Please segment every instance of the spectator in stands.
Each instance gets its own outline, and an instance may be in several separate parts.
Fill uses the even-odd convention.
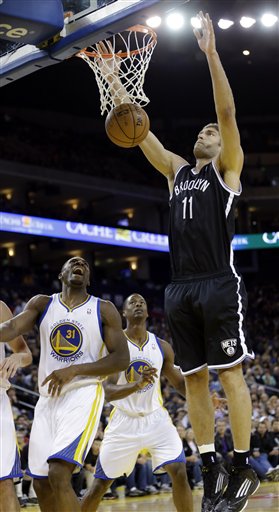
[[[269,455],[273,452],[274,444],[271,434],[267,431],[266,425],[264,421],[261,420],[255,433],[251,435],[251,455],[249,459],[250,464],[256,472],[260,479],[276,479],[279,473],[277,469],[272,466],[268,459]]]
[[[127,497],[139,497],[148,494],[146,490],[147,486],[147,466],[146,468],[147,461],[146,456],[142,454],[139,454],[133,471],[127,478],[126,483],[127,487],[126,494]]]
[[[10,388],[9,390],[8,388],[7,394],[9,398],[12,409],[13,417],[16,418],[20,413],[20,405],[18,402],[18,400],[15,389],[14,388]]]
[[[275,387],[276,385],[276,380],[272,374],[271,376],[271,370],[272,369],[268,368],[267,369],[266,368],[262,377],[262,380],[265,385],[266,386]]]
[[[199,454],[198,447],[196,443],[194,433],[192,428],[187,428],[185,432],[185,443],[183,443],[186,457],[186,469],[192,471],[194,488],[203,488],[203,483],[201,470],[202,462]],[[176,428],[179,429],[179,427]]]
[[[98,456],[102,439],[100,439],[97,434],[97,436],[94,440],[92,446],[87,455],[84,462],[85,475],[86,485],[87,489],[91,488],[94,478],[95,469]]]
[[[271,452],[269,452],[269,460],[272,466],[278,468],[279,460],[279,420],[275,419],[274,419],[271,424],[270,436],[272,440],[273,444],[273,448]]]
[[[233,440],[231,432],[226,421],[227,420],[219,419],[216,422],[215,446],[217,454],[219,454],[227,469],[231,466],[233,458]]]
[[[183,407],[178,408],[177,411],[176,415],[175,420],[177,424],[181,424],[186,429],[189,425],[189,420],[187,411],[186,404],[184,404]]]

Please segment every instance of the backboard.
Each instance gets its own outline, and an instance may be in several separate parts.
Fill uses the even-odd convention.
[[[152,15],[160,15],[176,8],[190,0],[62,0],[52,0],[48,2],[41,0],[0,0],[0,86],[6,85],[20,78],[47,66],[56,64],[74,55],[80,50],[109,36],[136,24],[145,24],[146,19]],[[47,4],[48,9],[44,10]]]

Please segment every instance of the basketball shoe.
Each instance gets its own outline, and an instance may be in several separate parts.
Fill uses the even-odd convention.
[[[219,501],[223,494],[228,484],[229,476],[227,472],[221,464],[216,464],[208,466],[202,466],[202,473],[204,485],[204,495],[202,501],[202,512],[214,512],[216,509],[216,505]],[[223,512],[226,512],[226,509],[222,509]]]
[[[229,479],[229,483],[227,489],[215,509],[216,512],[240,512],[244,510],[248,502],[248,498],[256,492],[260,484],[260,481],[251,466],[245,466],[243,467],[232,467]]]

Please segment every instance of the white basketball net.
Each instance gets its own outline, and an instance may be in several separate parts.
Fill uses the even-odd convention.
[[[90,67],[94,72],[100,93],[101,113],[110,112],[117,104],[128,101],[143,106],[147,105],[149,101],[143,90],[145,75],[148,68],[151,57],[157,42],[157,37],[155,32],[150,28],[139,25],[126,29],[123,33],[116,34],[103,42],[109,53],[103,53],[100,49],[100,43],[95,44],[89,48],[78,53],[77,56],[81,57]]]

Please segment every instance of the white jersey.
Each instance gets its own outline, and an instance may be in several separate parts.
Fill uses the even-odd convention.
[[[10,387],[10,383],[7,379],[2,377],[2,373],[0,370],[0,391],[1,393],[7,391]],[[0,343],[0,364],[5,358],[5,343]]]
[[[48,383],[43,387],[41,385],[45,378],[55,370],[65,368],[77,364],[91,363],[96,361],[107,355],[107,350],[102,338],[102,328],[100,310],[100,299],[89,295],[85,301],[72,309],[62,302],[61,294],[53,294],[50,299],[40,319],[40,338],[41,350],[38,376],[39,384],[39,391],[42,396],[49,396],[48,391]],[[62,388],[62,394],[71,389],[96,383],[100,381],[98,377],[78,376]]]
[[[5,356],[5,345],[4,343],[0,343],[0,363],[4,360]]]
[[[0,472],[0,481],[9,478],[23,477],[20,467],[20,458],[18,449],[16,443],[16,436],[11,405],[9,398],[6,392],[10,386],[10,382],[5,378],[3,378],[0,370],[0,431],[1,435]],[[5,358],[5,343],[0,343],[0,364]]]
[[[158,339],[153,333],[147,331],[147,338],[144,344],[140,347],[134,342],[127,337],[128,346],[130,354],[130,363],[126,371],[121,372],[117,385],[123,385],[138,380],[143,370],[154,366],[157,370],[157,376],[153,384],[149,384],[144,388],[123,399],[112,401],[112,404],[118,409],[129,415],[143,415],[151,413],[163,406],[163,402],[160,383],[160,375],[164,358],[162,348]]]

